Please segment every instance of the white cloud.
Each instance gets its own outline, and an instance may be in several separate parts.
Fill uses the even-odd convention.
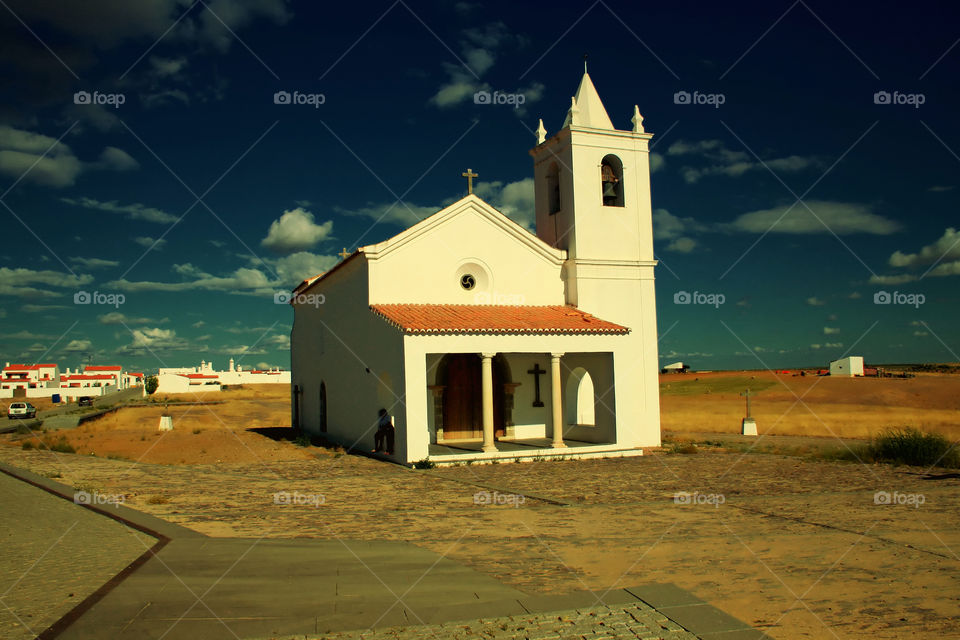
[[[691,238],[685,237],[680,237],[670,242],[665,249],[667,251],[682,253],[691,253],[697,246],[697,241]]]
[[[128,219],[145,221],[163,224],[168,224],[178,221],[177,217],[161,210],[138,203],[120,205],[115,201],[106,202],[86,197],[78,198],[61,198],[60,200],[65,203],[89,209],[125,215]]]
[[[91,340],[81,339],[75,339],[70,341],[63,349],[64,352],[71,353],[80,353],[89,351],[92,346]]]
[[[92,276],[86,275],[77,275],[49,270],[38,271],[24,268],[11,269],[6,267],[0,267],[0,295],[5,295],[29,297],[45,297],[49,298],[62,297],[62,293],[51,289],[58,288],[75,289],[93,282]],[[47,288],[40,289],[32,285],[46,285]]]
[[[6,125],[0,125],[0,173],[15,178],[25,174],[24,179],[43,186],[63,187],[72,185],[83,168],[82,163],[67,145],[48,136],[14,128]]]
[[[667,156],[687,156],[707,163],[699,166],[683,166],[681,173],[687,183],[695,183],[705,176],[716,175],[724,175],[730,177],[739,177],[750,171],[767,168],[777,172],[795,172],[824,164],[818,157],[793,155],[771,159],[760,162],[744,151],[729,150],[722,141],[714,139],[694,142],[679,140],[673,143],[667,150]]]
[[[272,222],[267,235],[261,242],[262,246],[279,253],[288,253],[309,249],[329,236],[333,225],[331,220],[318,225],[314,220],[314,215],[305,209],[299,207],[284,212],[279,219]]]
[[[76,256],[69,258],[70,262],[82,268],[89,269],[93,269],[115,267],[119,265],[118,261],[102,259],[100,258],[88,258]]]
[[[500,211],[509,218],[532,232],[535,228],[535,195],[533,178],[526,178],[519,181],[504,184],[500,181],[480,182],[475,186],[475,193]]]
[[[941,237],[932,243],[923,247],[916,253],[905,253],[898,250],[889,257],[889,264],[894,267],[906,267],[929,264],[942,260],[960,260],[960,232],[951,227],[946,229]]]
[[[0,125],[0,173],[16,178],[23,176],[24,180],[45,186],[60,188],[73,185],[77,177],[86,169],[102,169],[124,171],[137,168],[139,164],[125,152],[115,147],[105,147],[98,161],[85,163],[78,159],[68,145],[49,136],[20,129],[5,125]]]
[[[177,76],[187,66],[188,62],[187,58],[183,57],[177,58],[165,58],[157,56],[151,56],[149,60],[152,71],[156,76],[161,77]]]
[[[673,240],[692,233],[704,232],[711,230],[708,226],[698,222],[693,217],[679,217],[672,214],[667,209],[655,209],[652,215],[654,240]]]
[[[825,301],[814,296],[815,297],[810,297],[806,299],[806,303],[811,306],[825,306]]]
[[[127,325],[136,324],[143,324],[154,323],[155,321],[149,318],[145,318],[129,317],[122,313],[118,312],[109,312],[98,317],[99,323],[109,325],[116,324],[118,325],[123,324]]]
[[[930,334],[926,331],[924,331],[918,330],[913,332],[913,335],[917,337],[922,337],[927,336]]]
[[[865,205],[832,201],[806,201],[806,207],[799,203],[792,207],[784,206],[742,214],[724,227],[733,231],[751,233],[774,233],[797,234],[833,233],[839,235],[862,233],[881,235],[888,235],[900,230],[901,225],[897,222],[873,213]]]
[[[826,335],[833,335],[841,333],[839,328],[829,327],[825,327],[827,326],[823,327],[823,334]]]
[[[875,275],[870,276],[869,283],[871,284],[886,285],[897,285],[918,280],[917,276],[908,274],[894,275]]]
[[[649,155],[650,172],[655,173],[660,170],[665,166],[665,159],[663,155],[652,151]]]
[[[130,343],[121,347],[117,351],[122,354],[139,354],[151,351],[176,350],[186,350],[191,348],[187,341],[177,336],[174,329],[144,328],[142,329],[135,329],[130,332],[132,339]]]
[[[19,310],[28,313],[36,313],[50,311],[60,310],[69,308],[65,305],[49,305],[27,304],[19,306]]]
[[[362,208],[353,210],[337,209],[338,213],[345,215],[368,217],[376,222],[384,222],[394,224],[406,228],[438,212],[443,207],[437,206],[423,206],[402,202],[390,203],[372,204]]]
[[[132,239],[135,243],[147,248],[151,248],[155,250],[159,250],[163,248],[163,246],[167,244],[167,239],[157,239],[147,236],[139,236]]]

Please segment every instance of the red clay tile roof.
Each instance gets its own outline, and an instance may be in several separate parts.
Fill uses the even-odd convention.
[[[597,318],[572,306],[557,305],[551,306],[465,305],[442,304],[382,304],[370,306],[373,312],[404,332],[420,334],[433,333],[488,333],[511,334],[582,334],[586,333],[623,334],[630,332],[628,328]]]
[[[119,366],[109,366],[91,365],[84,368],[85,371],[121,371],[123,367]]]
[[[56,364],[37,364],[31,365],[15,364],[9,366],[3,367],[5,371],[9,370],[11,371],[32,370],[36,370],[42,368],[47,368],[56,367]]]

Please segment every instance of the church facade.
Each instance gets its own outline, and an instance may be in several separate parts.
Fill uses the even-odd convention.
[[[550,457],[600,457],[642,455],[642,448],[660,445],[658,363],[648,145],[652,135],[645,132],[636,106],[631,130],[615,130],[589,77],[585,72],[561,129],[548,139],[541,121],[534,157],[536,236],[472,193],[382,243],[361,247],[325,273],[302,282],[293,292],[294,322],[291,336],[292,420],[295,427],[350,448],[372,449],[380,408],[386,409],[396,428],[395,460],[408,464],[427,459],[437,463]]]

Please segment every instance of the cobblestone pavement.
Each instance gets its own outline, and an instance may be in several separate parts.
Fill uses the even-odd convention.
[[[127,505],[215,537],[317,537],[330,539],[407,541],[428,548],[531,594],[554,594],[635,584],[674,583],[775,638],[960,638],[955,619],[960,593],[955,577],[960,567],[960,511],[955,506],[960,477],[943,471],[704,450],[694,456],[657,453],[634,459],[506,464],[417,471],[312,447],[316,460],[242,463],[180,467],[15,449],[0,446],[0,460],[41,473],[62,472],[61,482],[128,494]],[[528,495],[524,501],[480,505],[473,497],[481,491]],[[277,491],[308,498],[276,504]],[[876,492],[887,492],[892,500],[877,502]],[[922,496],[923,504],[898,499]]]
[[[420,640],[434,638],[438,640],[473,640],[481,638],[495,640],[583,640],[630,639],[695,640],[699,638],[643,603],[621,606],[603,607],[547,613],[484,619],[468,622],[453,622],[436,625],[365,630],[327,634],[321,637],[330,640]]]
[[[105,583],[156,542],[154,538],[0,472],[0,503],[2,510],[0,521],[0,639],[33,638]]]

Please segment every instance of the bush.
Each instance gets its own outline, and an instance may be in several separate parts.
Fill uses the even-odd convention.
[[[54,444],[49,445],[49,449],[54,452],[65,453],[75,453],[76,451],[74,447],[64,438],[62,438]]]
[[[671,449],[671,453],[688,454],[694,454],[698,453],[698,449],[695,445],[691,443],[683,444],[678,443],[673,445]]]
[[[26,450],[31,450],[35,448],[35,447],[32,441],[26,440],[22,443],[21,449]]]
[[[418,461],[414,463],[414,467],[418,469],[431,469],[435,467],[435,463],[427,458]]]
[[[148,395],[152,395],[157,390],[158,384],[158,379],[154,376],[148,376],[144,381],[145,390]]]
[[[960,453],[946,437],[940,434],[925,433],[912,427],[888,429],[874,438],[865,448],[865,457],[873,461],[918,466],[960,467]]]
[[[299,434],[293,441],[294,444],[301,447],[306,447],[311,446],[311,439],[308,435],[304,434]]]

